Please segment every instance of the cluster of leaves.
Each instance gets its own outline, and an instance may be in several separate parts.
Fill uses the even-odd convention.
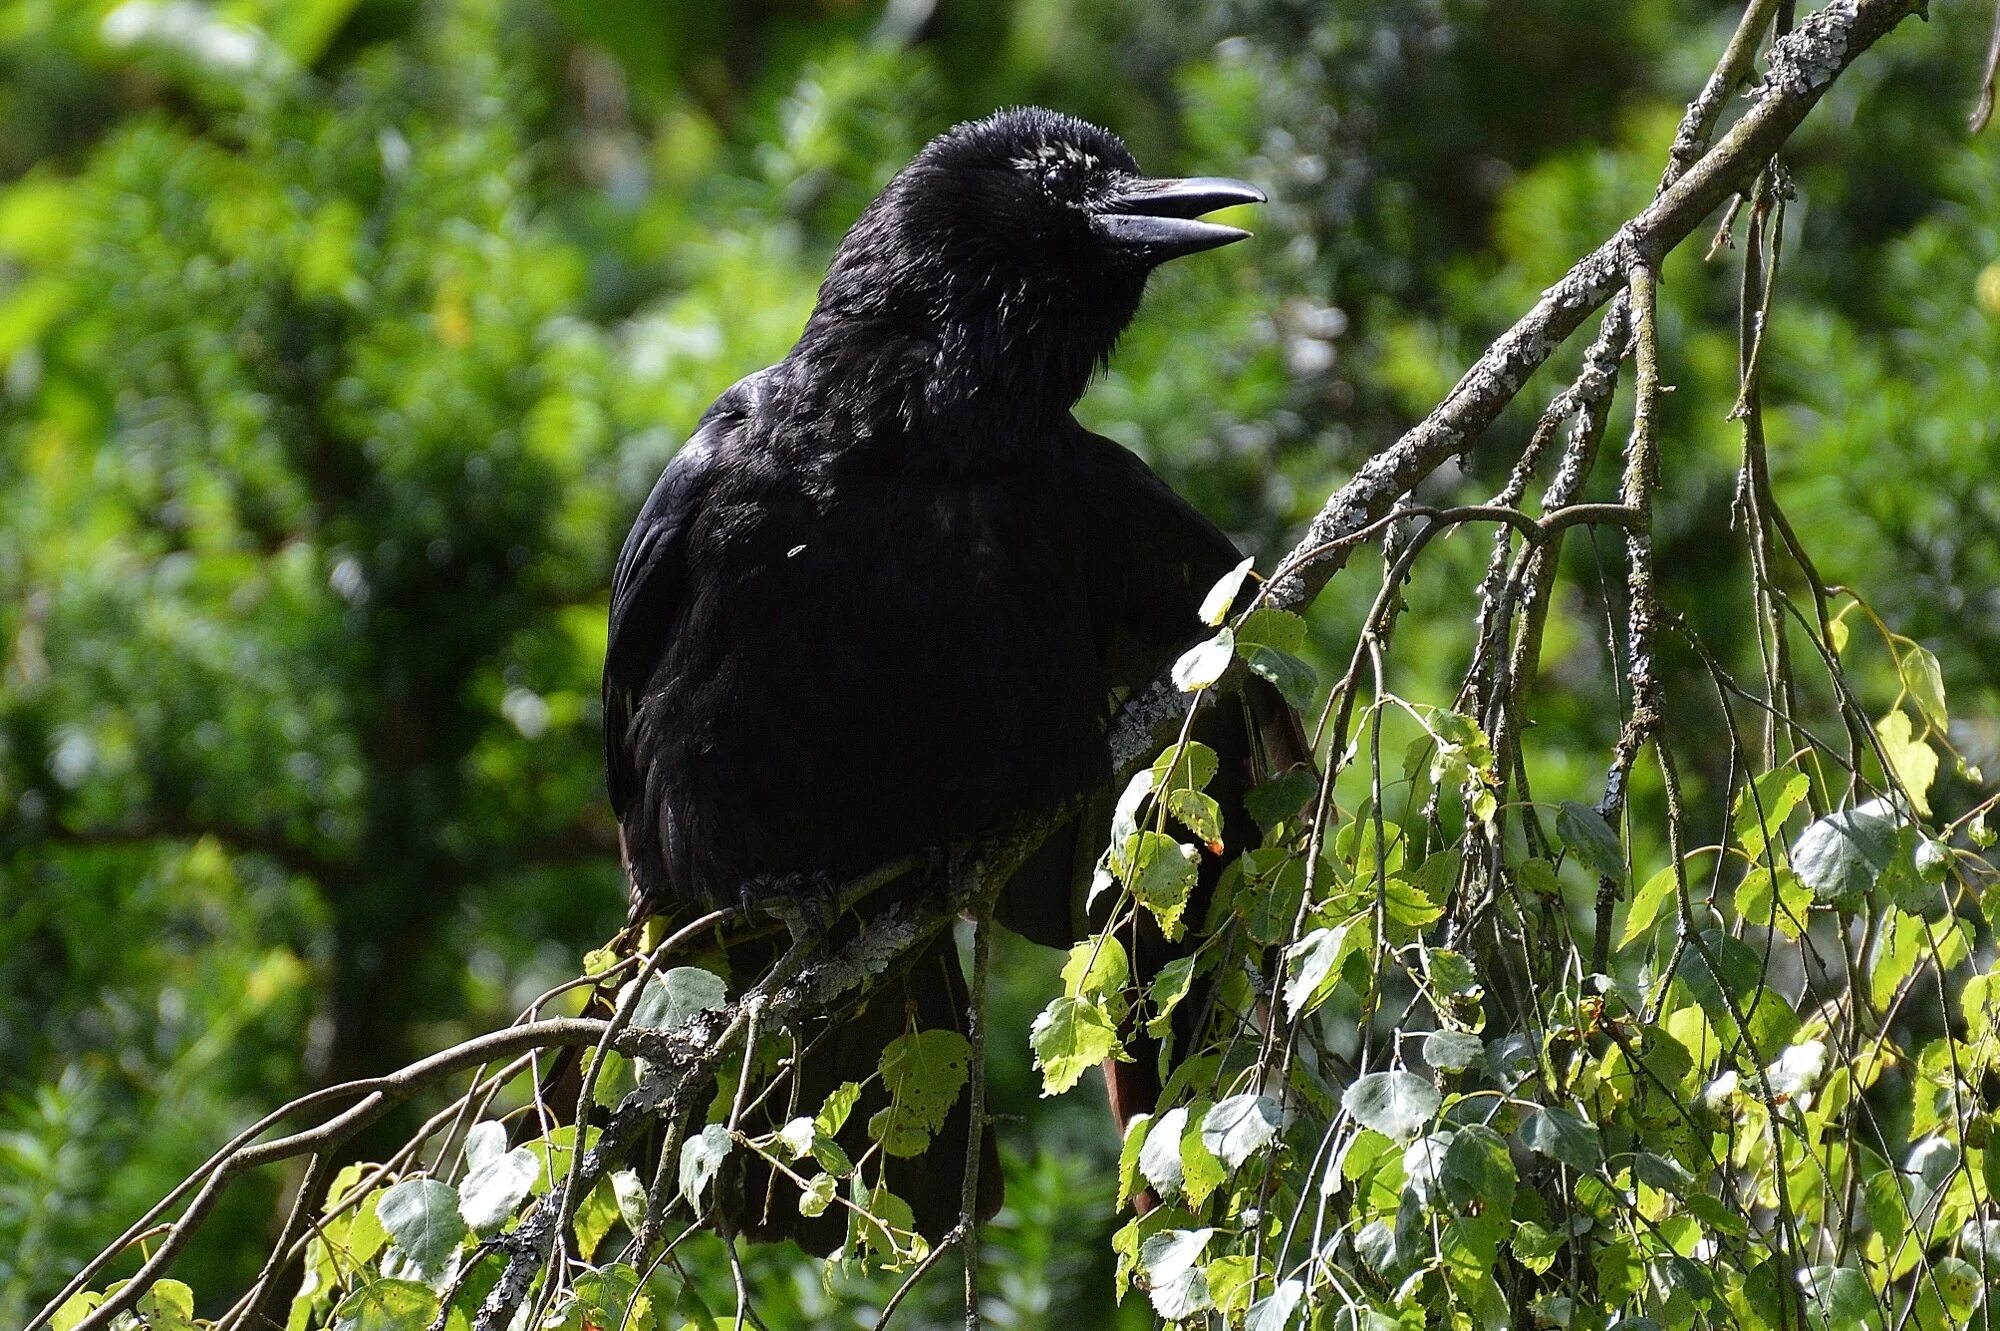
[[[1175,1011],[1194,992],[1212,1015],[1175,1064],[1159,1107],[1130,1123],[1120,1163],[1120,1200],[1148,1189],[1151,1203],[1116,1236],[1119,1289],[1136,1283],[1164,1321],[1276,1331],[1292,1327],[1959,1326],[1988,1304],[1993,1210],[1991,1138],[1995,972],[1974,953],[1994,882],[1982,805],[1942,825],[1927,802],[1950,721],[1936,659],[1922,645],[1883,631],[1899,687],[1875,727],[1882,796],[1861,800],[1841,769],[1808,749],[1738,785],[1727,837],[1635,882],[1628,843],[1592,806],[1550,808],[1555,839],[1529,841],[1530,809],[1500,810],[1492,748],[1471,717],[1382,694],[1358,718],[1380,752],[1382,721],[1400,720],[1408,750],[1399,780],[1364,761],[1322,810],[1310,807],[1317,782],[1272,784],[1254,795],[1265,844],[1238,850],[1186,952],[1135,989],[1120,935],[1139,911],[1179,938],[1201,854],[1223,852],[1206,786],[1215,755],[1184,739],[1128,786],[1101,879],[1118,894],[1102,932],[1077,946],[1033,1035],[1047,1093],[1062,1093],[1139,1029],[1172,1043]],[[1513,955],[1468,923],[1468,862],[1499,845],[1506,889],[1491,910],[1546,950]],[[1272,611],[1256,609],[1184,658],[1176,678],[1198,693],[1285,632],[1243,630]],[[1624,898],[1609,974],[1585,974],[1590,910],[1602,881]],[[1243,575],[1238,570],[1206,607],[1220,623]],[[1944,1028],[1914,1013],[1949,1001]],[[1836,628],[1835,652],[1859,652]]]

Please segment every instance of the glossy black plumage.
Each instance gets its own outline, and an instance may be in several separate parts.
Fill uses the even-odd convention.
[[[1069,411],[1133,314],[1154,265],[1245,234],[1191,218],[1256,192],[1232,181],[1147,182],[1114,136],[1065,116],[1025,109],[956,128],[934,141],[871,204],[838,249],[810,321],[787,359],[736,384],[718,400],[658,482],[629,535],[616,570],[604,686],[607,781],[622,833],[635,917],[735,904],[747,887],[840,881],[909,852],[959,841],[1108,784],[1106,733],[1114,692],[1147,683],[1200,630],[1193,613],[1205,589],[1238,559],[1232,543],[1121,446],[1083,430]],[[877,995],[801,1064],[801,1103],[871,1071],[876,1053],[907,1024],[963,1026],[962,982],[947,948],[914,967],[901,994]],[[1033,938],[1066,944],[1079,926],[1077,837],[1093,852],[1104,835],[1095,817],[1050,845],[1011,888],[1005,916]],[[934,1238],[954,1219],[966,1131],[961,1120],[890,1179]],[[750,1178],[735,1205],[735,1224],[759,1234],[788,1233],[798,1217],[789,1192]],[[806,1237],[823,1247],[842,1225],[832,1217]],[[1248,752],[1241,716],[1224,749]]]

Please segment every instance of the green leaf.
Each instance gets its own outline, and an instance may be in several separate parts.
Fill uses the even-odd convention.
[[[1510,1216],[1518,1175],[1505,1140],[1491,1128],[1472,1123],[1452,1132],[1444,1151],[1439,1177],[1446,1196],[1462,1214]]]
[[[1065,993],[1072,996],[1100,999],[1121,996],[1130,974],[1127,952],[1121,941],[1109,932],[1092,936],[1073,946],[1061,971],[1061,978]]]
[[[162,1279],[157,1281],[136,1301],[135,1310],[147,1331],[195,1331],[193,1290],[180,1280]]]
[[[1219,769],[1219,759],[1211,747],[1199,741],[1190,740],[1169,747],[1157,757],[1151,767],[1152,781],[1151,790],[1203,790]]]
[[[1177,789],[1166,794],[1166,806],[1171,815],[1213,853],[1219,854],[1223,849],[1223,821],[1220,805],[1210,796],[1197,790]]]
[[[1059,1095],[1073,1087],[1086,1071],[1120,1049],[1116,1025],[1098,1002],[1064,995],[1054,1000],[1035,1020],[1029,1035],[1037,1066],[1043,1071],[1043,1096]]]
[[[1816,1327],[1823,1326],[1825,1331],[1846,1331],[1866,1325],[1876,1305],[1866,1277],[1860,1270],[1850,1267],[1815,1266],[1798,1271],[1798,1283],[1806,1296],[1809,1308],[1817,1315]]]
[[[1139,1266],[1150,1299],[1156,1312],[1167,1321],[1183,1320],[1211,1307],[1212,1301],[1198,1262],[1215,1230],[1203,1228],[1195,1231],[1169,1230],[1149,1236],[1141,1245]]]
[[[425,1331],[437,1313],[438,1295],[425,1284],[401,1279],[378,1279],[361,1286],[341,1301],[333,1313],[333,1331]]]
[[[1235,865],[1246,866],[1243,884],[1235,894],[1233,904],[1249,936],[1257,942],[1272,947],[1292,936],[1306,888],[1306,866],[1303,858],[1275,848],[1255,850],[1235,861]]]
[[[1250,1254],[1236,1253],[1217,1257],[1203,1264],[1202,1272],[1215,1312],[1228,1324],[1233,1324],[1247,1311],[1258,1273],[1256,1261]]]
[[[1810,824],[1791,847],[1790,858],[1798,878],[1813,892],[1816,903],[1849,910],[1859,905],[1890,866],[1896,849],[1896,824],[1868,806],[1834,812]]]
[[[1205,595],[1198,612],[1201,621],[1211,627],[1219,626],[1227,616],[1254,562],[1252,558],[1245,558],[1217,581]]]
[[[1342,1106],[1359,1123],[1396,1140],[1406,1141],[1415,1137],[1437,1112],[1442,1102],[1441,1094],[1427,1081],[1406,1071],[1394,1070],[1364,1075],[1347,1088],[1342,1098]]]
[[[1295,613],[1267,607],[1254,610],[1234,628],[1239,654],[1249,645],[1263,645],[1285,654],[1296,654],[1302,650],[1308,638],[1307,622]]]
[[[1529,1148],[1582,1172],[1593,1171],[1602,1160],[1602,1148],[1596,1126],[1573,1112],[1557,1106],[1542,1106],[1523,1121],[1520,1130],[1521,1141]]]
[[[378,1219],[399,1252],[427,1277],[434,1277],[446,1270],[453,1254],[467,1235],[467,1227],[460,1215],[457,1189],[433,1179],[417,1178],[400,1182],[382,1193],[376,1207]]]
[[[1301,768],[1296,768],[1254,787],[1244,796],[1244,807],[1263,832],[1268,833],[1279,824],[1299,814],[1318,791],[1319,781],[1315,774]]]
[[[1409,930],[1419,930],[1441,918],[1444,908],[1419,883],[1400,875],[1391,875],[1381,885],[1384,914],[1390,922]]]
[[[1146,1033],[1153,1038],[1163,1038],[1168,1031],[1173,1011],[1189,993],[1199,957],[1189,955],[1176,958],[1162,966],[1149,989],[1147,997],[1153,1014],[1146,1022]]]
[[[1551,1268],[1565,1241],[1565,1235],[1559,1231],[1552,1231],[1533,1221],[1521,1221],[1515,1227],[1510,1242],[1510,1247],[1514,1255],[1526,1269],[1535,1274],[1543,1274]]]
[[[1647,935],[1678,900],[1678,878],[1675,865],[1669,865],[1650,876],[1633,897],[1618,946],[1621,950]]]
[[[72,1295],[59,1306],[50,1318],[50,1331],[71,1331],[103,1302],[104,1295],[96,1291],[84,1290]]]
[[[879,1069],[891,1103],[869,1119],[868,1136],[881,1143],[886,1154],[908,1158],[921,1154],[938,1131],[967,1081],[971,1047],[964,1035],[950,1029],[931,1029],[906,1034],[892,1041],[880,1055]]]
[[[1121,878],[1139,902],[1155,915],[1168,939],[1178,939],[1181,931],[1181,917],[1198,877],[1198,854],[1193,848],[1158,832],[1145,831],[1137,833],[1127,845],[1127,852],[1113,869],[1124,868]]]
[[[1460,952],[1441,948],[1430,948],[1423,955],[1429,972],[1430,986],[1437,992],[1452,999],[1467,1002],[1476,1002],[1483,994],[1477,971],[1471,960]]]
[[[861,1093],[861,1087],[857,1082],[848,1081],[840,1084],[828,1096],[824,1104],[814,1117],[814,1126],[818,1137],[834,1138],[844,1126]]]
[[[678,1183],[680,1194],[700,1212],[704,1210],[702,1202],[721,1166],[732,1151],[733,1143],[725,1124],[707,1124],[699,1134],[692,1135],[682,1144],[678,1172]]]
[[[1293,654],[1260,644],[1238,649],[1249,669],[1272,684],[1293,708],[1303,711],[1309,709],[1313,701],[1317,682],[1316,674],[1308,664]]]
[[[1303,1281],[1293,1278],[1280,1281],[1270,1295],[1253,1303],[1248,1309],[1244,1323],[1244,1331],[1288,1331],[1292,1318],[1304,1295],[1305,1289]]]
[[[906,1233],[914,1229],[914,1215],[908,1203],[881,1184],[869,1189],[856,1174],[850,1186],[850,1199],[873,1219],[866,1219],[850,1214],[849,1242],[869,1251],[886,1255],[895,1252],[896,1240],[891,1231]]]
[[[667,1030],[698,1013],[723,1007],[727,1001],[726,983],[718,976],[701,968],[683,966],[673,968],[652,977],[633,1010],[631,1025],[637,1028]]]
[[[1461,1072],[1483,1061],[1485,1045],[1478,1035],[1469,1032],[1438,1030],[1426,1034],[1422,1048],[1422,1056],[1425,1063],[1441,1071]]]
[[[1898,660],[1899,672],[1903,686],[1909,692],[1919,711],[1930,727],[1944,732],[1949,723],[1945,686],[1937,657],[1925,648],[1913,644]]]
[[[1184,1106],[1177,1106],[1153,1119],[1138,1157],[1138,1169],[1158,1197],[1170,1201],[1182,1191],[1185,1175],[1180,1146],[1181,1137],[1187,1129],[1188,1109]]]
[[[1183,1174],[1182,1192],[1189,1210],[1198,1210],[1212,1193],[1227,1180],[1227,1171],[1202,1141],[1201,1127],[1210,1103],[1202,1099],[1188,1107],[1188,1119],[1180,1133],[1179,1150]]]
[[[1203,1117],[1200,1130],[1203,1145],[1223,1166],[1232,1175],[1252,1156],[1266,1148],[1276,1137],[1282,1124],[1283,1112],[1276,1099],[1261,1094],[1239,1094],[1217,1102]]]
[[[1694,1184],[1693,1176],[1680,1164],[1669,1157],[1650,1151],[1640,1151],[1633,1158],[1633,1174],[1640,1182],[1657,1189],[1685,1196]]]
[[[1227,670],[1234,655],[1234,635],[1226,626],[1213,637],[1189,649],[1178,658],[1171,669],[1172,682],[1183,692],[1198,692],[1214,685]]]
[[[1783,824],[1803,799],[1809,788],[1809,780],[1805,773],[1788,768],[1776,768],[1762,775],[1739,791],[1735,803],[1734,829],[1747,854],[1754,860],[1761,857],[1768,842],[1782,832]]]
[[[1907,714],[1897,708],[1876,723],[1875,730],[1884,755],[1896,780],[1907,793],[1916,812],[1927,818],[1931,811],[1927,796],[1938,772],[1939,758],[1928,743],[1914,734],[1912,724]]]
[[[1294,1020],[1323,1003],[1337,981],[1347,956],[1372,942],[1372,920],[1363,914],[1335,926],[1316,928],[1284,950],[1285,976],[1283,997],[1288,1014]]]
[[[637,1272],[626,1263],[613,1263],[606,1266],[577,1274],[572,1281],[569,1301],[559,1312],[561,1327],[584,1331],[594,1327],[605,1331],[650,1331],[657,1323],[651,1299],[641,1291]],[[543,1331],[551,1331],[545,1322]]]
[[[1738,918],[1746,923],[1775,928],[1794,941],[1801,936],[1813,901],[1813,894],[1790,869],[1780,867],[1775,873],[1763,865],[1749,871],[1735,890],[1734,903]]]
[[[1557,832],[1563,843],[1600,876],[1623,882],[1627,872],[1623,846],[1617,834],[1594,808],[1566,800],[1560,807],[1557,818]]]
[[[534,1153],[524,1148],[517,1148],[485,1159],[469,1172],[458,1188],[458,1210],[467,1227],[482,1237],[497,1231],[520,1203],[530,1195],[540,1174],[540,1162]]]
[[[1149,1137],[1149,1127],[1153,1120],[1149,1113],[1141,1113],[1134,1116],[1126,1125],[1122,1140],[1117,1175],[1117,1194],[1113,1205],[1121,1209],[1139,1190],[1140,1162],[1144,1146]]]
[[[1964,1259],[1948,1255],[1939,1258],[1930,1266],[1929,1276],[1935,1283],[1948,1315],[1957,1323],[1965,1323],[1979,1305],[1984,1281],[1978,1269]]]
[[[1561,893],[1560,881],[1554,866],[1541,857],[1531,857],[1522,861],[1515,871],[1522,887],[1535,895],[1550,898],[1559,898]]]
[[[814,1175],[800,1194],[798,1205],[801,1216],[816,1217],[822,1215],[830,1205],[836,1192],[837,1182],[835,1175],[824,1172]]]

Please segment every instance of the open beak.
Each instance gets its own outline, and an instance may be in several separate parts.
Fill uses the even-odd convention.
[[[1155,263],[1247,239],[1252,233],[1240,228],[1198,220],[1204,214],[1226,207],[1264,202],[1266,196],[1254,186],[1229,178],[1196,177],[1180,179],[1133,178],[1123,182],[1115,193],[1101,204],[1092,224],[1099,233],[1120,248],[1138,254]]]

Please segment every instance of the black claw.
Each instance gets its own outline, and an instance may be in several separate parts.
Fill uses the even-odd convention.
[[[796,939],[823,936],[830,931],[841,912],[840,889],[830,876],[817,872],[764,875],[746,882],[741,890],[740,905],[746,915],[763,915],[782,920]]]

